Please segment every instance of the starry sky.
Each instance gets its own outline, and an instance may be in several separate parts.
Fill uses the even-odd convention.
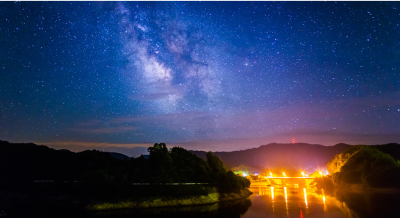
[[[165,142],[169,146],[180,146],[192,150],[223,151],[242,150],[274,142],[282,143],[301,142],[333,145],[341,142],[353,144],[379,144],[400,141],[400,3],[396,2],[89,2],[0,2],[0,139],[12,142],[33,142],[59,149],[64,148],[76,151],[94,148],[125,153],[132,156],[156,142]]]

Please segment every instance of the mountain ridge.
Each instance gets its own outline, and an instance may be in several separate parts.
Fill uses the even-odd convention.
[[[219,157],[228,168],[236,167],[241,165],[256,166],[259,168],[293,168],[314,171],[318,169],[324,169],[327,163],[331,160],[338,154],[353,146],[345,143],[340,143],[330,146],[326,146],[318,144],[298,143],[270,143],[268,144],[259,146],[259,147],[235,151],[228,151],[214,152],[212,153]],[[0,140],[0,150],[5,148],[3,146],[11,146],[18,145],[18,147],[14,147],[14,151],[18,150],[22,153],[29,152],[28,150],[35,148],[44,152],[77,153],[64,149],[56,150],[56,149],[43,145],[39,145],[32,143],[12,143]],[[376,147],[385,152],[391,153],[395,158],[399,159],[400,155],[400,149],[389,145],[399,145],[395,143],[389,143],[391,144],[377,145],[368,145]],[[130,157],[124,154],[116,152],[104,152],[115,158],[123,160],[126,159],[130,159]],[[203,151],[189,150],[201,158],[206,159],[206,151]]]
[[[332,146],[326,146],[318,144],[298,143],[271,143],[266,145],[262,145],[257,148],[253,148],[239,151],[223,152],[212,152],[216,155],[221,158],[224,163],[228,166],[231,167],[242,165],[256,165],[270,168],[277,167],[299,168],[312,170],[319,168],[324,168],[327,162],[334,158],[336,154],[340,153],[352,146],[344,143],[339,143]],[[190,151],[202,158],[205,158],[206,151]]]

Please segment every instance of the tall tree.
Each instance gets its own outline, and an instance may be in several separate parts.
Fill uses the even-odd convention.
[[[207,152],[206,156],[207,158],[207,162],[209,166],[215,174],[216,173],[226,173],[227,171],[222,162],[217,156],[212,154],[211,152]]]

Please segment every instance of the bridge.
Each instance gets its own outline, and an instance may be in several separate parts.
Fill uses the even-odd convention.
[[[259,186],[278,185],[297,185],[304,186],[308,185],[313,181],[314,177],[267,177],[267,178],[260,180],[255,180],[251,181],[251,186],[255,187]]]
[[[314,179],[314,177],[268,177],[268,179],[291,179],[295,178],[300,179]]]

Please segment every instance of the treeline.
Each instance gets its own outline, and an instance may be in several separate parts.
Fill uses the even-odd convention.
[[[227,171],[221,160],[210,152],[206,153],[207,161],[200,158],[194,154],[180,147],[173,147],[172,149],[168,150],[165,143],[156,144],[148,149],[150,155],[147,161],[144,156],[135,159],[131,159],[132,162],[130,172],[133,172],[132,177],[132,182],[176,183],[208,183],[219,188],[220,191],[224,192],[237,191],[251,187],[248,179],[237,176],[231,171]]]
[[[236,192],[250,187],[250,180],[237,176],[232,171],[227,171],[220,159],[211,152],[207,153],[207,160],[203,160],[192,153],[180,147],[175,147],[168,149],[164,143],[156,144],[148,149],[150,155],[137,158],[130,158],[123,160],[112,157],[109,153],[95,150],[75,153],[65,150],[56,150],[43,146],[38,146],[34,144],[16,144],[0,141],[0,166],[0,183],[26,184],[31,183],[35,180],[53,180],[58,184],[73,184],[80,187],[79,191],[84,195],[99,199],[129,199],[138,197],[159,195],[163,196],[178,195],[205,194],[210,191],[211,187],[217,187],[219,192]],[[166,183],[207,183],[200,185],[166,185]],[[133,183],[149,183],[153,185],[141,186],[133,185]]]
[[[367,187],[376,188],[400,188],[400,160],[396,159],[399,157],[398,153],[400,148],[398,144],[386,144],[388,145],[374,146],[366,146],[362,145],[354,146],[339,154],[327,164],[327,169],[330,175],[324,179],[318,178],[319,184],[324,184],[331,187],[335,184],[341,186],[351,184],[362,184]]]

